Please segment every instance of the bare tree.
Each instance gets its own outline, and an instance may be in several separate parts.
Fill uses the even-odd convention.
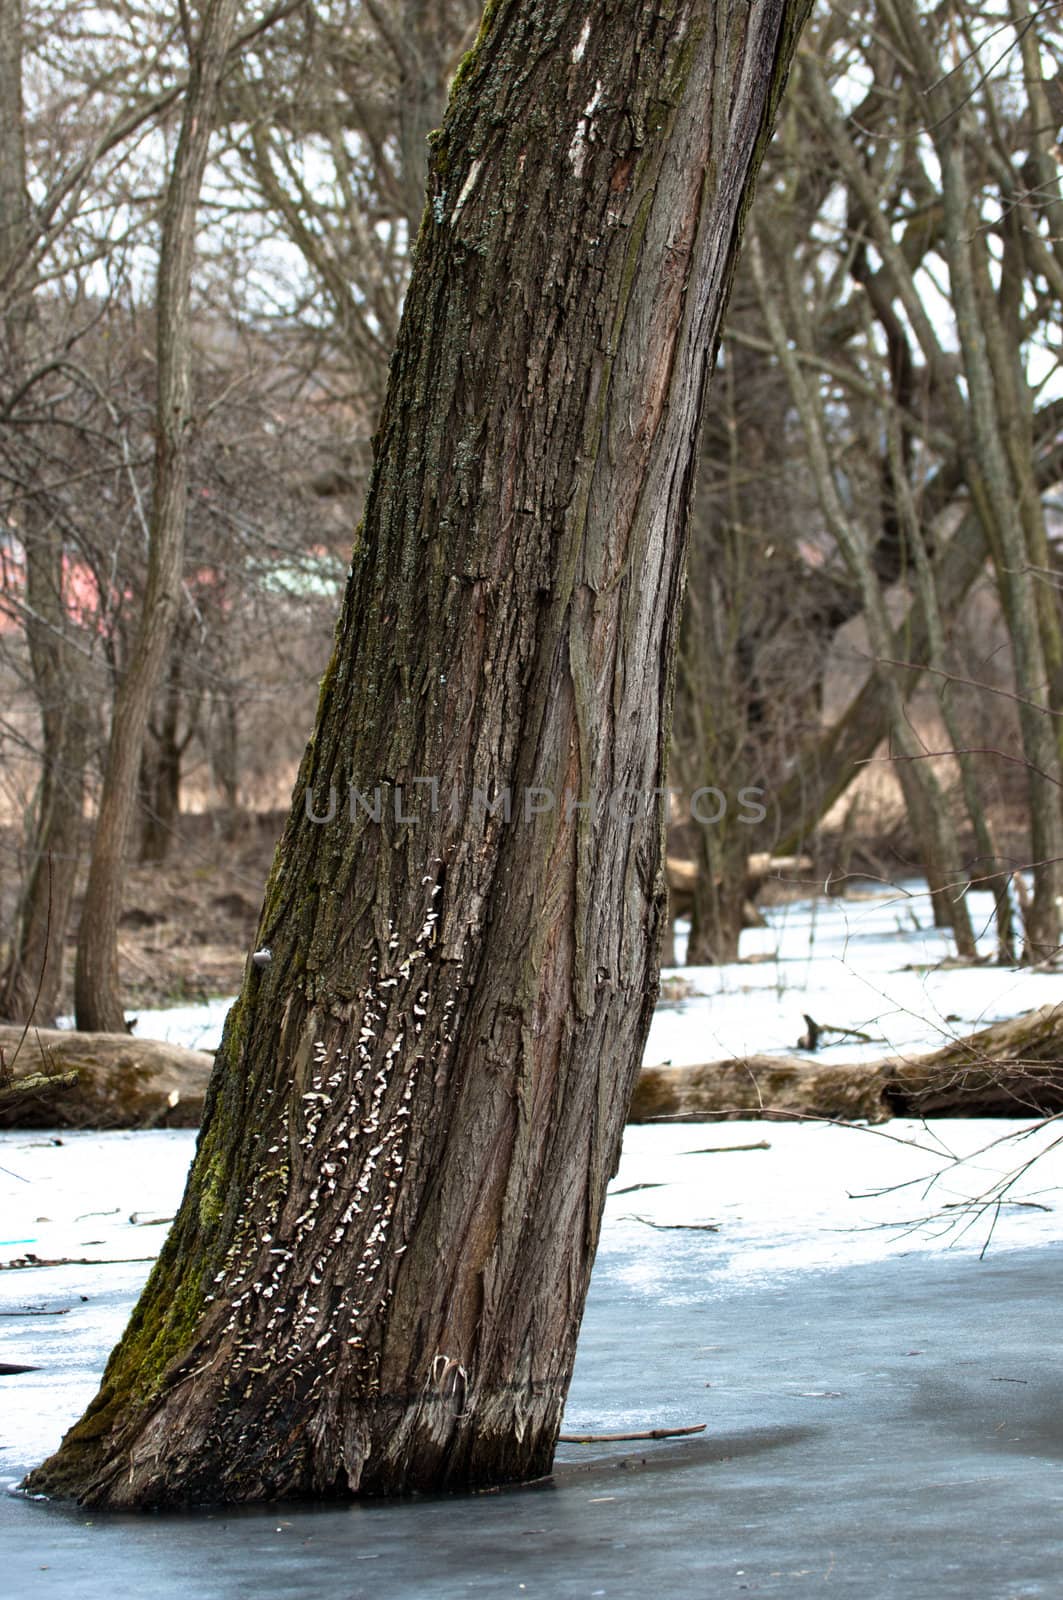
[[[123,1032],[126,1023],[118,983],[117,933],[125,866],[135,808],[138,775],[152,697],[165,660],[180,602],[187,496],[188,433],[192,423],[190,373],[190,297],[197,212],[219,91],[238,14],[238,0],[205,0],[196,38],[189,38],[190,72],[179,136],[163,212],[158,277],[157,332],[158,387],[155,460],[146,588],[135,642],[115,700],[110,745],[95,829],[92,857],[79,933],[75,977],[75,1010],[78,1027],[88,1031]]]
[[[1039,429],[1031,390],[1022,373],[1021,346],[1031,332],[1014,313],[1023,271],[1019,254],[1004,241],[1003,272],[995,288],[990,245],[1015,228],[1006,184],[1004,222],[991,220],[1002,195],[999,184],[981,186],[977,213],[969,181],[987,144],[972,128],[971,95],[985,92],[987,122],[1000,123],[983,79],[974,81],[978,61],[964,40],[954,69],[941,73],[941,60],[953,52],[954,36],[940,31],[943,19],[920,18],[911,4],[882,0],[879,82],[900,109],[904,157],[898,173],[887,180],[918,209],[903,231],[893,228],[852,123],[847,127],[816,63],[807,61],[802,76],[818,127],[850,195],[850,211],[878,253],[882,265],[864,281],[879,324],[909,327],[923,359],[929,393],[953,443],[961,481],[980,522],[996,571],[998,589],[1012,644],[1023,746],[1029,773],[1033,901],[1027,918],[1026,947],[1031,960],[1053,954],[1058,944],[1058,865],[1061,854],[1058,759],[1050,718],[1051,663],[1059,656],[1057,602],[1040,593],[1030,571],[1044,564],[1043,514],[1035,466]],[[930,249],[944,257],[956,316],[957,347],[950,350],[928,312],[918,270]],[[1041,261],[1044,247],[1035,241],[1026,253]],[[973,13],[960,7],[963,23],[971,25]],[[932,171],[931,162],[940,170],[941,197]],[[1008,175],[1012,157],[996,169]]]
[[[62,516],[45,488],[49,476],[36,456],[35,435],[2,450],[5,480],[18,484],[16,524],[24,556],[24,588],[19,602],[41,723],[40,773],[25,876],[12,939],[0,978],[0,1016],[50,1021],[55,1012],[61,979],[62,947],[73,890],[73,866],[79,855],[85,767],[90,727],[78,654],[77,628],[67,609]],[[0,7],[0,283],[18,282],[17,271],[33,239],[35,214],[27,190],[25,116],[23,102],[23,20],[20,0],[4,0]],[[25,279],[2,300],[3,328],[2,369],[5,393],[0,427],[16,427],[24,407],[40,404],[39,388],[48,381],[47,341],[40,337],[34,281]]]
[[[776,443],[768,476],[778,484],[769,540],[790,552],[793,607],[820,619],[795,652],[810,683],[820,681],[842,624],[860,614],[871,632],[870,661],[849,704],[819,729],[794,716],[801,733],[767,782],[769,815],[763,829],[732,838],[733,848],[800,849],[880,744],[887,740],[940,919],[957,919],[960,948],[973,951],[961,897],[970,879],[996,886],[1000,951],[1010,951],[1008,880],[1024,862],[1034,864],[1026,954],[1040,960],[1056,949],[1057,707],[1060,584],[1043,506],[1061,474],[1059,401],[1040,397],[1033,372],[1051,371],[1059,251],[1051,220],[1058,203],[1058,175],[1049,153],[1058,85],[1041,75],[1056,26],[1052,13],[1014,9],[1003,25],[972,3],[927,13],[906,4],[816,9],[754,216],[765,247],[760,297],[776,312],[776,334],[747,310],[733,317],[730,339],[766,363],[760,377]],[[1015,740],[989,749],[955,705],[953,679],[970,671],[959,653],[955,619],[989,563],[1012,644]],[[996,769],[1022,758],[1030,774],[1028,847],[1000,856],[984,796]],[[728,594],[722,612],[748,661],[732,660],[726,680],[739,687],[789,624],[769,619],[760,586],[740,628],[738,594]],[[702,748],[702,783],[764,760],[742,712],[727,756]],[[728,569],[727,558],[691,570],[691,614],[705,622]],[[946,750],[926,743],[910,705],[928,665]],[[688,718],[683,675],[677,730],[732,717],[740,688]],[[973,842],[962,844],[943,780],[954,771]],[[742,873],[733,861],[727,869],[732,940]],[[747,518],[747,536],[768,543],[762,512]],[[799,507],[805,530],[795,541],[786,507]],[[693,744],[677,753],[681,769],[697,762]],[[786,399],[771,403],[772,363]],[[718,828],[711,842],[718,857],[729,845]],[[941,307],[951,296],[956,333]],[[709,896],[724,881],[718,860]],[[742,448],[738,481],[752,456]]]

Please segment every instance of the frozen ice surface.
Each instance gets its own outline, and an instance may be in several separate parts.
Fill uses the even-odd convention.
[[[553,1486],[413,1504],[340,1507],[289,1506],[177,1516],[117,1517],[0,1496],[1,1590],[14,1596],[108,1600],[123,1592],[165,1600],[302,1600],[455,1600],[461,1596],[710,1596],[718,1592],[863,1600],[1054,1596],[1063,1550],[1058,1513],[1063,1491],[1056,1298],[1063,1242],[1054,1126],[1024,1136],[1021,1124],[949,1121],[868,1131],[817,1125],[738,1123],[630,1128],[610,1195],[566,1418],[567,1431],[606,1432],[707,1421],[707,1433],[685,1441],[561,1447]],[[179,1197],[195,1134],[162,1132],[0,1136],[1,1258],[79,1256],[98,1264],[0,1272],[0,1361],[40,1370],[0,1379],[0,1480],[6,1489],[53,1447],[90,1398],[148,1267]],[[989,1192],[1038,1149],[1046,1152],[1005,1195],[1029,1203],[971,1216],[953,1203]],[[1010,1134],[967,1166],[952,1167],[943,1151],[965,1154]],[[767,1140],[770,1149],[710,1151]]]
[[[414,1504],[263,1508],[182,1516],[112,1517],[0,1495],[0,1593],[53,1600],[108,1600],[125,1593],[161,1600],[456,1600],[462,1596],[705,1600],[718,1594],[847,1600],[1057,1600],[1062,1562],[1063,1434],[1057,1304],[1063,1235],[1056,1125],[951,1120],[859,1130],[818,1124],[734,1123],[629,1128],[609,1198],[566,1417],[566,1431],[597,1433],[708,1422],[704,1436],[657,1443],[561,1447],[552,1486]],[[96,1264],[0,1272],[0,1361],[40,1370],[0,1379],[0,1480],[9,1488],[53,1447],[90,1398],[142,1282],[179,1198],[194,1133],[0,1135],[0,1263],[22,1255],[87,1257]],[[772,910],[769,928],[743,934],[740,965],[680,970],[699,993],[657,1011],[645,1060],[685,1062],[793,1050],[804,1016],[872,1034],[870,1045],[846,1041],[820,1054],[838,1061],[920,1049],[1063,996],[1061,975],[941,966],[950,949],[916,883],[842,900],[798,902]],[[216,1045],[229,1000],[140,1015],[138,1033],[208,1049]],[[991,949],[989,897],[972,895],[972,909]]]
[[[0,1272],[0,1310],[9,1313],[31,1308],[31,1314],[0,1318],[0,1362],[39,1365],[39,1371],[14,1380],[0,1377],[0,1477],[5,1476],[12,1450],[18,1448],[19,1461],[48,1452],[95,1392],[104,1358],[124,1327],[131,1306],[169,1229],[156,1219],[173,1217],[194,1147],[194,1131],[70,1133],[53,1136],[35,1131],[0,1135],[0,1264],[33,1255],[45,1261],[71,1257],[104,1265],[28,1269]]]
[[[674,969],[698,991],[695,996],[657,1010],[644,1057],[646,1064],[707,1062],[747,1054],[792,1053],[803,1030],[805,1012],[820,1022],[869,1034],[870,1044],[844,1039],[818,1051],[821,1060],[854,1061],[934,1049],[961,1035],[1048,1003],[1063,1002],[1063,973],[990,966],[958,967],[943,965],[953,949],[948,935],[935,927],[925,886],[914,881],[878,889],[869,885],[858,898],[799,900],[767,911],[769,927],[742,933],[739,964]],[[989,957],[994,949],[992,899],[986,892],[967,896],[981,952]],[[677,938],[677,955],[685,956],[685,937]]]

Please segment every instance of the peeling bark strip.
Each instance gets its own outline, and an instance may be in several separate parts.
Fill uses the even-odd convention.
[[[778,0],[493,0],[432,149],[429,196],[333,658],[256,940],[273,958],[249,974],[226,1026],[193,1170],[178,1219],[94,1403],[30,1484],[110,1507],[440,1489],[539,1477],[550,1467],[609,1180],[657,989],[656,942],[663,905],[661,818],[551,809],[518,830],[497,816],[437,814],[419,831],[368,817],[320,828],[305,818],[302,793],[439,775],[441,792],[533,787],[585,795],[663,784],[687,508],[702,396],[754,174],[806,5]]]

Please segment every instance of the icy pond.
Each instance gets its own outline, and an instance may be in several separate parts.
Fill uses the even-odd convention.
[[[649,1443],[562,1445],[551,1485],[470,1498],[336,1508],[292,1507],[142,1518],[101,1516],[5,1494],[0,1499],[1,1593],[92,1599],[130,1593],[158,1600],[314,1596],[316,1600],[448,1600],[452,1597],[837,1596],[876,1600],[1058,1596],[1063,1552],[1063,1392],[1056,1301],[1063,1256],[1062,1159],[1055,1125],[953,1121],[862,1129],[817,1124],[733,1123],[630,1128],[610,1197],[565,1423],[566,1432],[614,1432],[706,1422],[702,1436]],[[0,1135],[0,1263],[24,1255],[85,1258],[84,1265],[0,1272],[0,1361],[38,1370],[0,1378],[0,1479],[7,1490],[51,1448],[89,1398],[180,1196],[193,1133]],[[804,1012],[884,1041],[834,1050],[835,1057],[919,1048],[1063,996],[1063,977],[1010,971],[940,969],[944,946],[919,897],[907,889],[867,900],[782,907],[742,948],[767,960],[687,973],[701,994],[659,1011],[646,1059],[709,1060],[733,1052],[793,1049]],[[141,1019],[140,1030],[208,1044],[225,1008]]]

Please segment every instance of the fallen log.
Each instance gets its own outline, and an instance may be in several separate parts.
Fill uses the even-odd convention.
[[[694,1065],[644,1067],[638,1080],[628,1118],[630,1122],[679,1121],[779,1120],[811,1115],[847,1121],[883,1121],[893,1112],[884,1104],[882,1076],[871,1065],[841,1066],[796,1058],[757,1055]]]
[[[16,1074],[0,1094],[0,1128],[100,1128],[197,1127],[201,1119],[204,1097],[213,1063],[213,1055],[127,1034],[89,1034],[63,1030],[30,1028],[0,1025],[0,1053]]]
[[[781,1120],[809,1117],[880,1123],[894,1116],[1033,1116],[1063,1111],[1063,1006],[1048,1006],[953,1041],[933,1052],[912,1058],[888,1057],[864,1063],[829,1063],[820,1058],[756,1055],[688,1066],[650,1066],[642,1070],[628,1117],[633,1122],[674,1121]],[[9,1091],[17,1091],[39,1078],[56,1081],[35,1086],[30,1093],[0,1099],[0,1127],[130,1128],[198,1126],[213,1060],[210,1054],[133,1036],[32,1029],[24,1038]],[[0,1025],[0,1050],[12,1062],[23,1030]]]
[[[817,1058],[760,1055],[687,1066],[664,1065],[644,1068],[637,1083],[628,1120],[635,1122],[669,1121],[784,1120],[805,1117],[880,1123],[893,1116],[1014,1117],[1048,1115],[1063,1111],[1063,1006],[1053,1004],[958,1039],[924,1055],[907,1058],[894,1056],[861,1063],[826,1063]]]

